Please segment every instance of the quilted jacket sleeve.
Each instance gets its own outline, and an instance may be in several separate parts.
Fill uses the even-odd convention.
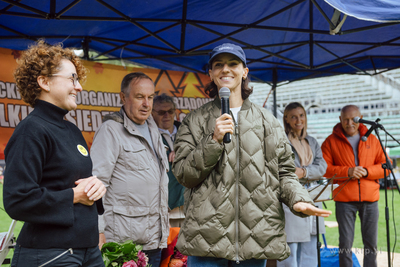
[[[178,130],[177,137],[174,144],[174,148],[176,155],[173,165],[173,172],[178,181],[187,188],[192,188],[197,186],[205,180],[218,162],[225,147],[212,139],[212,133],[204,133],[200,120],[196,119],[196,111],[193,112],[186,116]]]

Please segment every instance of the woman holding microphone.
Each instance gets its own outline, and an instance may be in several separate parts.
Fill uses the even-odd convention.
[[[174,147],[176,152],[173,171],[178,181],[186,187],[185,196],[185,204],[186,216],[178,238],[177,247],[182,254],[188,255],[188,266],[194,267],[231,266],[239,263],[243,266],[264,267],[267,259],[283,260],[290,255],[284,231],[284,213],[280,201],[284,202],[299,216],[315,215],[328,216],[330,212],[319,209],[313,206],[307,192],[300,184],[297,178],[291,148],[283,129],[273,115],[266,110],[250,102],[248,98],[252,91],[249,80],[245,54],[241,47],[230,43],[226,43],[213,48],[209,60],[209,73],[211,81],[206,87],[206,91],[214,100],[193,111],[186,116],[178,131]],[[218,92],[223,86],[230,90],[229,100],[230,110],[229,114],[221,114],[221,102]],[[223,139],[226,133],[231,133],[231,142],[223,144]]]

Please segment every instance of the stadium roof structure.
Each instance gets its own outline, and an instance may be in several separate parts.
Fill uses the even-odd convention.
[[[353,0],[351,5],[344,4],[339,0],[293,0],[277,1],[255,0],[250,1],[236,0],[146,0],[138,1],[118,0],[112,1],[96,0],[0,0],[0,47],[21,50],[25,49],[36,40],[43,38],[50,44],[61,42],[67,47],[82,49],[87,60],[100,60],[99,56],[105,55],[112,59],[121,59],[160,69],[207,73],[208,53],[217,45],[227,42],[238,44],[245,50],[252,80],[276,84],[283,82],[348,73],[358,73],[371,75],[381,70],[387,70],[400,67],[400,2],[396,0]],[[90,50],[97,52],[97,56],[89,57]]]

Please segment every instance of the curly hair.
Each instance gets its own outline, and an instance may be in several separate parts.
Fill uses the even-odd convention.
[[[248,75],[245,80],[242,80],[241,85],[241,95],[243,100],[247,99],[253,92],[253,87],[249,86],[250,79]],[[205,88],[205,93],[209,95],[210,98],[213,98],[218,95],[218,90],[217,85],[213,82],[215,81],[212,81],[206,85]]]
[[[15,81],[22,98],[26,103],[33,107],[35,106],[35,102],[41,94],[42,90],[37,81],[38,76],[44,76],[48,77],[58,72],[62,59],[67,59],[75,66],[79,78],[82,83],[86,80],[87,71],[81,62],[78,56],[74,54],[73,50],[62,47],[62,44],[58,44],[54,46],[46,44],[44,40],[40,40],[22,53],[21,57],[17,61],[17,67],[14,72]]]

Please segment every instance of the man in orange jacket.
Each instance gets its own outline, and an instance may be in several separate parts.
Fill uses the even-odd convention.
[[[385,156],[381,148],[379,141],[374,135],[370,135],[366,142],[360,142],[361,137],[369,130],[365,125],[352,121],[356,117],[363,118],[358,107],[353,105],[346,105],[341,111],[340,122],[333,129],[333,133],[323,142],[322,147],[323,156],[328,165],[325,177],[333,177],[336,173],[336,177],[350,177],[350,181],[344,180],[335,180],[334,182],[340,185],[333,193],[336,206],[336,217],[339,228],[339,262],[341,267],[353,266],[351,249],[354,237],[354,228],[357,211],[359,214],[361,225],[362,237],[364,245],[364,267],[377,266],[376,256],[377,250],[377,237],[379,210],[378,210],[379,190],[379,179],[384,178],[384,172],[382,166],[385,161]]]

